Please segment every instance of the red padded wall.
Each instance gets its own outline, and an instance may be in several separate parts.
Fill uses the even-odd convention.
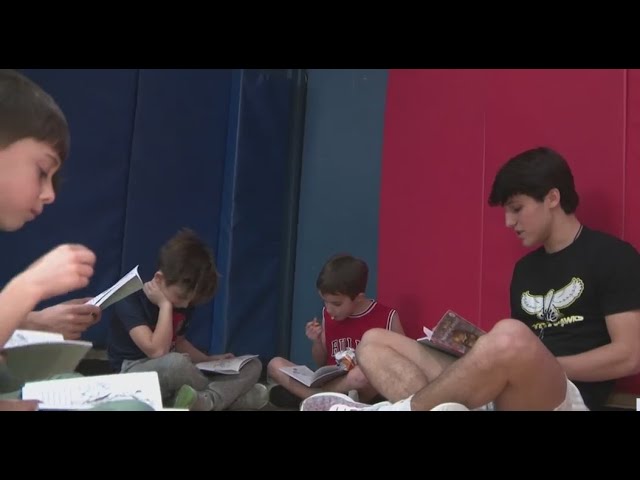
[[[616,234],[640,247],[640,219],[634,213],[640,209],[640,192],[635,183],[640,177],[640,72],[621,70],[390,70],[385,119],[381,196],[378,299],[397,307],[409,336],[419,337],[423,326],[433,326],[448,307],[487,329],[509,314],[509,282],[514,262],[526,252],[514,234],[504,226],[503,209],[488,207],[487,198],[496,170],[510,157],[526,149],[543,145],[557,149],[571,164],[582,201],[577,214],[586,225]],[[623,381],[625,389],[639,390],[640,381]]]

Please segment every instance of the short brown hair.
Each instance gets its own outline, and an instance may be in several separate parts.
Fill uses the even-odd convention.
[[[70,138],[68,123],[62,111],[53,98],[40,87],[25,76],[13,70],[0,69],[0,148],[5,148],[22,139],[31,138],[50,145],[60,158],[61,162],[65,160],[69,152]]]
[[[213,253],[203,240],[198,237],[191,229],[183,228],[175,235],[161,248],[158,263],[158,268],[164,276],[167,286],[177,285],[189,294],[193,293],[194,297],[193,304],[208,302],[214,296],[218,283],[218,273],[216,269]]]
[[[368,276],[368,265],[362,260],[354,257],[348,254],[339,254],[330,258],[323,267],[317,279],[316,286],[319,291],[323,294],[341,294],[349,296],[353,300],[358,295],[365,292],[367,286]]]
[[[0,69],[0,149],[6,148],[18,141],[29,138],[48,144],[58,155],[62,164],[67,158],[70,146],[70,136],[68,124],[64,114],[53,98],[35,83],[25,76],[13,70]],[[54,190],[57,191],[60,181],[58,171],[52,178]]]

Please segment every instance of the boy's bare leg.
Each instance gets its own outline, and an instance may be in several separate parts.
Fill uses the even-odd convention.
[[[281,357],[274,357],[269,363],[267,367],[268,376],[274,381],[285,388],[288,391],[302,400],[323,390],[316,388],[310,388],[295,380],[279,370],[282,367],[287,367],[297,365]]]
[[[474,347],[463,357],[454,363],[432,382],[415,394],[411,400],[411,410],[428,410],[442,403],[451,402],[461,403],[471,409],[480,407],[494,401],[497,410],[552,410],[559,406],[565,398],[567,385],[566,375],[556,359],[524,323],[510,319],[499,321],[492,330],[478,340]]]
[[[406,398],[420,390],[436,379],[445,369],[455,361],[455,357],[425,346],[408,337],[383,329],[372,329],[365,333],[356,350],[357,363],[374,389],[390,401],[394,402]]]
[[[322,386],[322,391],[332,392],[347,393],[353,390],[358,390],[358,401],[367,402],[375,398],[378,393],[368,380],[359,366],[356,366],[345,375],[332,380]]]

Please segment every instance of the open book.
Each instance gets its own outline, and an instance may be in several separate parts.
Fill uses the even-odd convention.
[[[465,354],[475,343],[479,336],[483,335],[485,332],[453,311],[448,310],[443,316],[436,326],[433,331],[423,326],[425,337],[417,339],[418,342],[459,357]]]
[[[137,266],[119,280],[117,283],[90,300],[86,303],[101,307],[102,310],[143,288],[143,283],[138,272],[138,266]]]
[[[308,387],[314,388],[322,385],[333,379],[348,373],[345,367],[334,365],[329,365],[321,367],[317,370],[315,372],[305,366],[294,365],[296,366],[282,367],[279,370]]]
[[[33,382],[26,383],[22,389],[22,400],[40,400],[39,410],[87,410],[104,403],[119,400],[138,400],[145,403],[155,410],[163,410],[161,393],[157,372],[139,372],[74,378]]]
[[[82,359],[92,347],[92,342],[73,340],[65,340],[62,334],[46,332],[25,330],[16,330],[12,336],[2,348],[2,353],[6,360],[7,366],[12,375],[23,382],[46,379],[52,375],[74,372]]]
[[[226,359],[196,363],[196,367],[202,370],[221,374],[232,375],[239,374],[240,370],[251,360],[258,357],[258,355],[246,355],[242,356]]]

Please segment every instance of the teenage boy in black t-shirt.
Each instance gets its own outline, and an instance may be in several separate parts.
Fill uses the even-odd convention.
[[[575,214],[579,201],[571,171],[563,157],[549,148],[538,148],[521,153],[506,163],[497,173],[489,199],[490,205],[504,206],[506,226],[513,229],[526,247],[542,245],[518,261],[514,269],[511,285],[511,319],[501,320],[486,334],[480,337],[472,349],[458,360],[391,332],[373,329],[365,334],[357,350],[358,364],[374,388],[391,401],[371,406],[355,403],[347,397],[324,394],[309,397],[302,405],[302,410],[336,410],[359,409],[390,410],[474,409],[521,410],[581,410],[602,408],[612,390],[615,380],[640,371],[640,255],[630,244],[610,235],[592,230],[582,225]]]

